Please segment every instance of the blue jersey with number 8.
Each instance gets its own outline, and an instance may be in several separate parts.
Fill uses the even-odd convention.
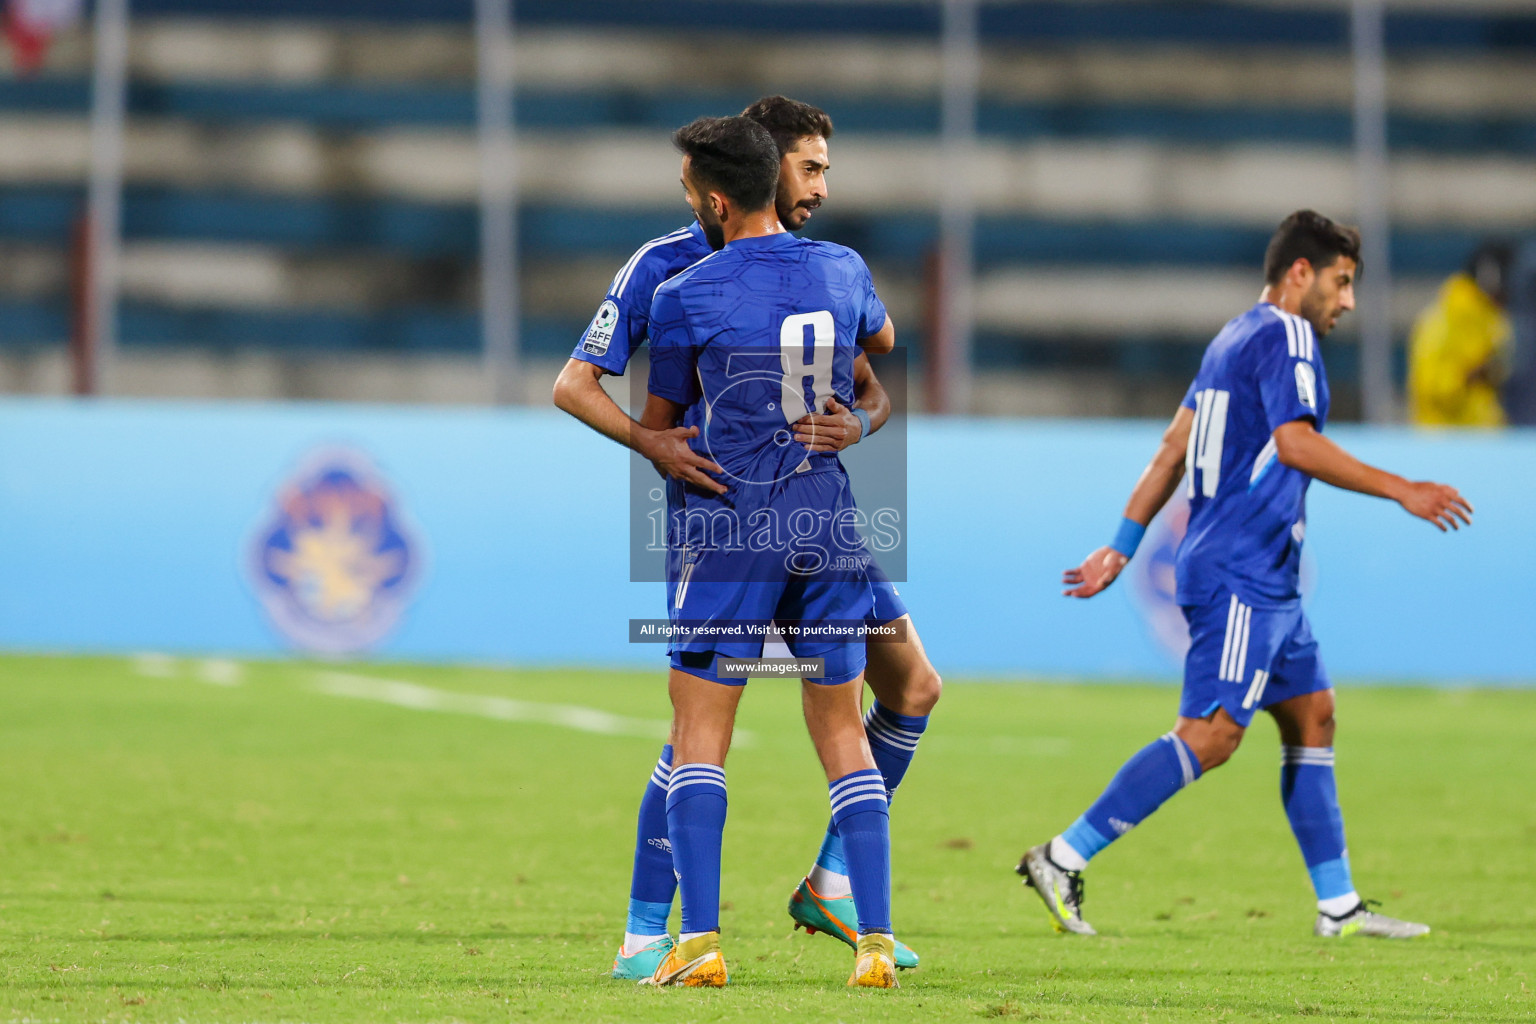
[[[1186,456],[1186,493],[1190,501],[1189,525],[1176,559],[1178,604],[1188,606],[1205,604],[1224,585],[1251,607],[1276,607],[1298,599],[1300,556],[1305,533],[1305,493],[1312,477],[1279,462],[1273,434],[1278,427],[1295,420],[1310,419],[1321,432],[1329,410],[1328,384],[1311,324],[1268,303],[1260,303],[1227,324],[1207,348],[1198,374],[1182,404],[1195,413]]]
[[[887,316],[861,256],[844,246],[782,234],[738,239],[659,286],[652,301],[650,325],[651,363],[649,392],[687,406],[699,405],[701,435],[692,442],[694,449],[722,467],[733,504],[766,502],[774,484],[798,472],[841,467],[835,453],[811,454],[793,438],[793,424],[808,412],[823,413],[831,396],[852,407],[857,341],[880,330]]]

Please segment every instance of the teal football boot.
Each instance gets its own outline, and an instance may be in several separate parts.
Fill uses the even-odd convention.
[[[622,943],[614,959],[611,977],[615,979],[637,982],[651,978],[662,961],[676,944],[671,936],[667,935],[655,940],[631,956],[625,956]]]
[[[797,929],[804,928],[808,934],[825,932],[857,950],[857,915],[853,898],[849,896],[832,899],[823,897],[816,893],[807,878],[802,880],[789,901],[788,909]],[[895,943],[895,964],[898,969],[910,969],[919,966],[919,956],[898,939]]]

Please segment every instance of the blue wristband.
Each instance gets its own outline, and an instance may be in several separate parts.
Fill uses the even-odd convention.
[[[1114,539],[1109,546],[1129,559],[1133,556],[1146,531],[1146,527],[1128,518],[1123,518]]]
[[[862,429],[860,440],[867,438],[872,431],[870,417],[867,411],[860,408],[852,408],[851,411],[854,417],[860,421]]]

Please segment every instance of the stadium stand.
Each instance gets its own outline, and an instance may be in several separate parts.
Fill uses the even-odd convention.
[[[131,56],[121,339],[130,355],[126,391],[478,400],[474,55],[467,1],[271,0],[259,7],[230,0],[136,0]],[[1340,7],[1276,3],[1008,3],[984,5],[978,201],[978,411],[1065,414],[1164,413],[1216,325],[1253,299],[1257,257],[1275,221],[1300,205],[1348,215],[1354,206],[1347,18]],[[925,267],[936,233],[935,205],[951,171],[938,148],[937,8],[910,2],[519,0],[517,53],[525,353],[552,363],[570,349],[619,259],[685,220],[666,131],[699,114],[737,110],[761,93],[781,90],[826,106],[837,122],[831,201],[810,231],[861,248],[921,359]],[[1394,9],[1389,19],[1395,316],[1401,330],[1481,235],[1531,231],[1536,209],[1536,15],[1486,1],[1452,10]],[[80,215],[87,158],[90,40],[81,34],[61,40],[40,77],[22,80],[0,66],[0,387],[44,391],[62,385],[60,345],[69,332],[69,236]],[[302,368],[316,357],[374,361],[343,383],[325,383]],[[1353,410],[1349,329],[1331,358],[1342,413]]]

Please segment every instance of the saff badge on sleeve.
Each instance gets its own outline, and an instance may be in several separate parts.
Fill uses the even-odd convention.
[[[582,350],[586,353],[597,356],[606,354],[613,338],[619,315],[616,304],[611,300],[605,300],[599,308],[583,339]]]

